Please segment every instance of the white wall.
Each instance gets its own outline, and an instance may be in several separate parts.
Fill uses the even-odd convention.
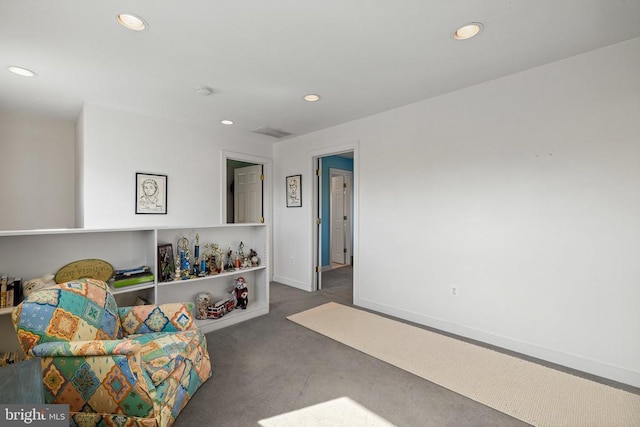
[[[272,143],[236,140],[226,135],[218,134],[212,129],[199,128],[188,124],[87,104],[84,108],[82,119],[83,173],[84,227],[89,228],[170,225],[175,226],[221,224],[221,151],[243,153],[268,158],[272,157]],[[135,172],[163,174],[168,176],[168,214],[164,215],[135,214]]]
[[[75,203],[74,190],[74,145],[75,131],[73,122],[69,121],[0,110],[0,230],[46,228],[68,228],[74,226],[74,207]]]
[[[303,173],[303,208],[285,209],[282,185],[274,187],[274,278],[310,290],[312,266],[312,154],[329,146],[359,141],[355,176],[359,184],[357,225],[358,233],[356,304],[640,387],[640,168],[640,39],[633,40],[339,126],[276,144],[275,183],[283,182],[288,174]],[[452,284],[459,288],[459,297],[450,296]]]

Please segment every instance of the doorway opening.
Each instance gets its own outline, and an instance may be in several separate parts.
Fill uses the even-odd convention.
[[[338,292],[353,302],[355,277],[354,270],[354,255],[357,251],[355,244],[355,231],[356,207],[354,195],[356,182],[355,177],[354,150],[350,149],[320,155],[313,158],[316,170],[316,178],[314,186],[314,214],[316,218],[316,229],[314,235],[314,263],[315,267],[314,284],[314,290],[322,290],[328,292]]]
[[[220,216],[222,223],[263,223],[268,222],[268,215],[270,203],[269,181],[271,172],[271,159],[239,153],[226,152],[222,151],[220,173],[221,173]]]
[[[263,186],[264,182],[264,174],[263,165],[232,159],[227,159],[227,183],[226,187],[227,195],[227,202],[226,223],[253,223],[264,222]]]

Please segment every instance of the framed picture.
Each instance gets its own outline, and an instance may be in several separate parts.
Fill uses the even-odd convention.
[[[158,245],[158,277],[160,282],[170,281],[175,271],[175,265],[172,244]]]
[[[286,207],[302,207],[301,192],[301,175],[286,176]]]
[[[136,196],[135,205],[136,207],[135,214],[167,214],[167,175],[163,175],[142,173],[136,173]]]

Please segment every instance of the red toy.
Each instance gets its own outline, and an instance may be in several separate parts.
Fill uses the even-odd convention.
[[[246,281],[243,277],[239,277],[236,281],[235,291],[237,300],[236,307],[240,308],[245,309],[247,308],[248,300],[248,290],[246,285]]]

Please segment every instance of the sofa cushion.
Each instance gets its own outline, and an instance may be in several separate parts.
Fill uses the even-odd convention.
[[[13,317],[19,339],[25,353],[33,346],[46,342],[65,341],[114,340],[122,337],[121,326],[116,303],[104,282],[91,279],[81,279],[56,285],[31,293],[16,309]]]
[[[185,359],[193,358],[201,347],[202,343],[205,339],[203,334],[198,330],[188,330],[185,331],[169,333],[165,332],[149,333],[129,336],[130,339],[141,345],[140,355],[142,364],[152,381],[156,386],[166,379]]]

